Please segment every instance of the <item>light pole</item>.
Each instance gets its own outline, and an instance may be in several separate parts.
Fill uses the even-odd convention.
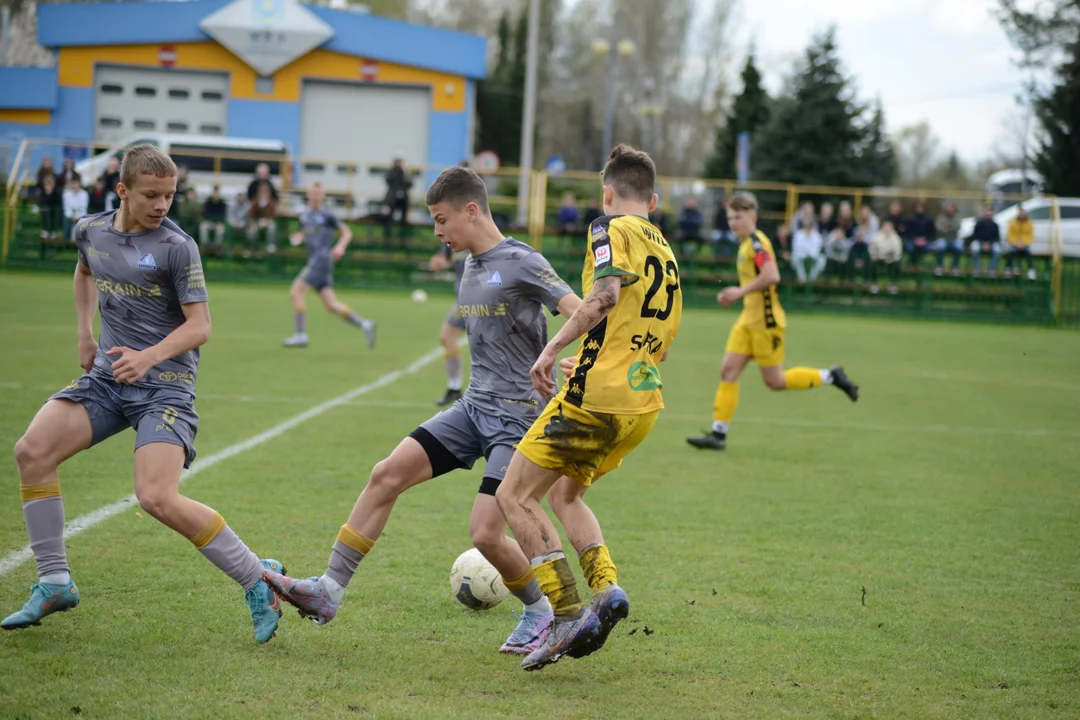
[[[610,39],[606,40],[601,38],[596,40],[592,43],[592,49],[597,55],[608,55],[608,72],[606,92],[605,121],[600,167],[603,168],[613,144],[614,105],[620,57],[629,57],[635,54],[637,45],[630,39],[616,40],[617,31],[616,18],[613,17]]]
[[[518,192],[518,223],[523,225],[528,223],[528,215],[530,195],[530,173],[533,163],[536,107],[536,94],[539,34],[539,0],[529,0],[528,15],[527,47],[525,92],[523,112]]]

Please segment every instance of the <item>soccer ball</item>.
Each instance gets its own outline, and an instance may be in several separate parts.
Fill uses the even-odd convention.
[[[427,298],[427,293],[421,289],[417,289],[413,291],[411,296],[413,301],[417,303],[422,303],[426,302]]]
[[[485,610],[497,606],[509,593],[499,573],[490,562],[483,557],[479,550],[473,548],[463,553],[455,560],[450,573],[451,592],[457,600],[467,607],[479,610]]]

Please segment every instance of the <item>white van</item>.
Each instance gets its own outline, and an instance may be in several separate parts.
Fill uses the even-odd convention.
[[[267,162],[274,185],[281,187],[282,173],[288,171],[289,148],[284,142],[271,140],[198,135],[177,135],[150,133],[141,133],[132,136],[122,143],[76,164],[76,169],[83,178],[84,185],[89,185],[105,171],[109,159],[113,157],[122,158],[124,149],[138,144],[152,144],[166,151],[178,166],[186,166],[188,170],[188,185],[195,188],[200,199],[209,196],[214,184],[220,184],[224,196],[228,198],[238,192],[246,192],[248,185],[254,177],[256,165]]]

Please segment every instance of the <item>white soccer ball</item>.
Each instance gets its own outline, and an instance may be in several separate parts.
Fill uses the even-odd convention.
[[[411,296],[413,301],[417,303],[422,303],[426,302],[427,298],[427,293],[421,289],[417,289],[413,291]]]
[[[451,568],[450,579],[451,592],[457,600],[467,607],[479,610],[485,610],[495,607],[510,594],[499,573],[494,567],[477,549],[473,548],[465,552],[458,557]]]

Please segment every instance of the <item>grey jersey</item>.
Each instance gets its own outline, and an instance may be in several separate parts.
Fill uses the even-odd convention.
[[[101,328],[98,351],[92,373],[112,378],[112,363],[121,356],[104,354],[113,347],[122,346],[141,351],[157,344],[186,321],[181,305],[208,301],[208,297],[199,250],[194,240],[167,217],[158,229],[143,233],[121,233],[112,227],[116,210],[84,218],[79,222],[75,235],[80,264],[89,268],[97,286]],[[181,388],[194,395],[200,350],[194,349],[162,363],[152,369],[137,385]]]
[[[573,291],[555,272],[543,255],[517,240],[507,239],[496,247],[480,255],[471,255],[466,262],[459,292],[457,315],[465,321],[471,357],[470,381],[466,395],[524,401],[540,401],[540,396],[532,387],[529,371],[547,343],[547,322],[543,310],[545,305],[553,314],[559,301]]]
[[[460,293],[461,281],[464,274],[465,265],[469,255],[469,251],[453,251],[449,246],[443,245],[443,256],[452,261],[452,265],[455,275],[455,297]]]
[[[339,222],[336,216],[322,208],[317,210],[307,210],[300,214],[298,221],[311,261],[316,262],[322,261],[331,262],[331,250],[336,240],[339,227]]]

